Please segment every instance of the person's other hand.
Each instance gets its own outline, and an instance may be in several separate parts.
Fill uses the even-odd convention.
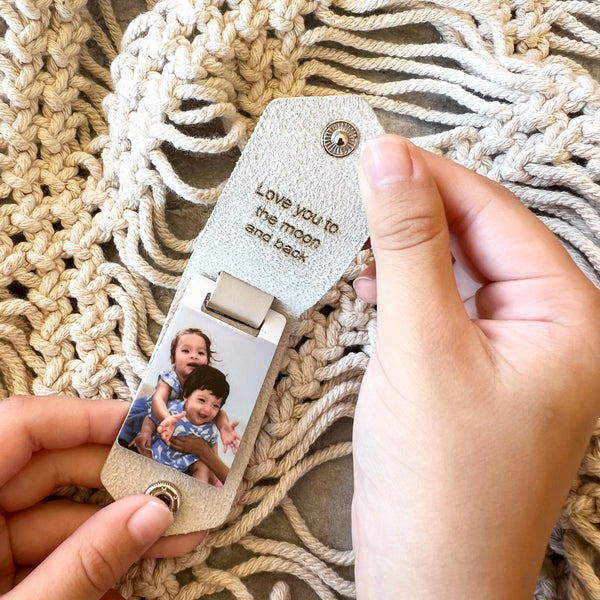
[[[218,455],[208,443],[203,439],[193,434],[189,434],[184,436],[176,436],[171,438],[170,443],[170,447],[176,451],[197,456],[201,461],[205,463],[220,481],[224,483],[229,470],[225,463],[220,459]]]
[[[146,432],[141,431],[128,446],[130,447],[135,447],[138,453],[149,458],[153,458],[152,453],[150,449],[151,443],[151,436]]]
[[[173,536],[157,541],[173,521],[171,514],[162,502],[150,496],[138,495],[120,500],[104,508],[63,500],[42,501],[58,487],[66,485],[100,487],[100,471],[127,411],[127,404],[117,401],[95,401],[53,397],[15,397],[0,402],[0,437],[3,441],[0,450],[0,591],[7,600],[28,600],[41,597],[74,600],[116,599],[122,597],[110,589],[131,564],[142,556],[175,556],[192,550],[203,540],[205,532],[183,536]]]
[[[176,436],[171,439],[171,448],[179,452],[189,454],[193,454],[204,461],[212,454],[214,454],[209,444],[204,439],[192,434],[181,436]]]
[[[359,396],[354,425],[355,493],[353,504],[353,528],[358,598],[531,599],[547,543],[599,414],[600,382],[600,293],[583,275],[550,231],[501,186],[394,136],[384,136],[366,143],[360,162],[360,182],[377,268],[355,282],[358,295],[378,305],[377,339]],[[461,298],[453,272],[450,238],[461,282],[478,282]]]

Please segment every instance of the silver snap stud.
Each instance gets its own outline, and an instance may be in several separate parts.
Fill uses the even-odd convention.
[[[171,483],[163,481],[152,484],[145,492],[145,494],[151,495],[156,497],[165,503],[171,512],[175,514],[179,508],[180,504],[180,494],[176,487]]]
[[[358,145],[359,141],[359,133],[356,127],[348,121],[342,120],[338,120],[328,124],[322,132],[321,143],[325,151],[330,155],[336,157],[345,157],[352,153]]]

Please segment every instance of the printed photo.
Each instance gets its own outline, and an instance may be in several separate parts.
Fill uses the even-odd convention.
[[[181,302],[158,348],[154,354],[118,438],[119,444],[150,459],[182,472],[198,480],[217,487],[222,487],[234,459],[274,352],[273,342],[253,336],[208,315],[199,308],[187,305]]]

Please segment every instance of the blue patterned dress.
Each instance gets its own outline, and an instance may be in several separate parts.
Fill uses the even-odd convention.
[[[134,400],[131,407],[125,422],[118,436],[119,443],[124,446],[128,446],[136,437],[140,433],[143,421],[147,417],[151,416],[153,393],[152,395],[139,397]],[[170,370],[162,373],[158,376],[158,381],[164,381],[171,389],[168,401],[174,400],[178,400],[182,398],[182,387],[174,370]]]
[[[194,454],[184,454],[173,449],[163,442],[159,434],[155,433],[152,439],[151,451],[154,459],[158,462],[182,472],[184,472],[193,464],[200,459]],[[184,417],[175,424],[173,437],[184,436],[192,434],[205,440],[208,444],[212,446],[217,443],[219,436],[218,429],[212,422],[199,425],[195,425]],[[174,400],[169,402],[167,407],[170,414],[177,415],[184,411],[184,401],[180,400]],[[152,416],[154,423],[156,420]]]

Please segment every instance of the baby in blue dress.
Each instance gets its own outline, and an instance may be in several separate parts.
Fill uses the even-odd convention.
[[[210,365],[213,353],[210,338],[198,328],[189,328],[180,331],[172,338],[170,351],[171,369],[160,373],[155,390],[151,395],[136,398],[118,437],[120,445],[127,447],[134,447],[141,454],[151,456],[149,449],[151,438],[143,428],[144,420],[152,414],[158,419],[157,431],[167,445],[173,433],[173,423],[168,406],[171,402],[183,399],[183,387],[188,376],[197,366]],[[219,411],[215,423],[220,433],[224,451],[230,447],[235,455],[241,437],[235,429],[240,422],[230,422],[225,411]]]
[[[216,455],[219,432],[214,422],[229,394],[229,385],[224,374],[214,367],[207,365],[199,365],[189,374],[183,385],[183,400],[177,399],[168,402],[167,406],[170,416],[166,419],[173,428],[173,437],[194,435],[205,440]],[[188,474],[201,481],[208,482],[211,475],[210,468],[195,455],[179,452],[167,445],[156,431],[159,421],[152,413],[144,422],[141,430],[146,434],[152,433],[150,449],[153,459],[167,466]]]

